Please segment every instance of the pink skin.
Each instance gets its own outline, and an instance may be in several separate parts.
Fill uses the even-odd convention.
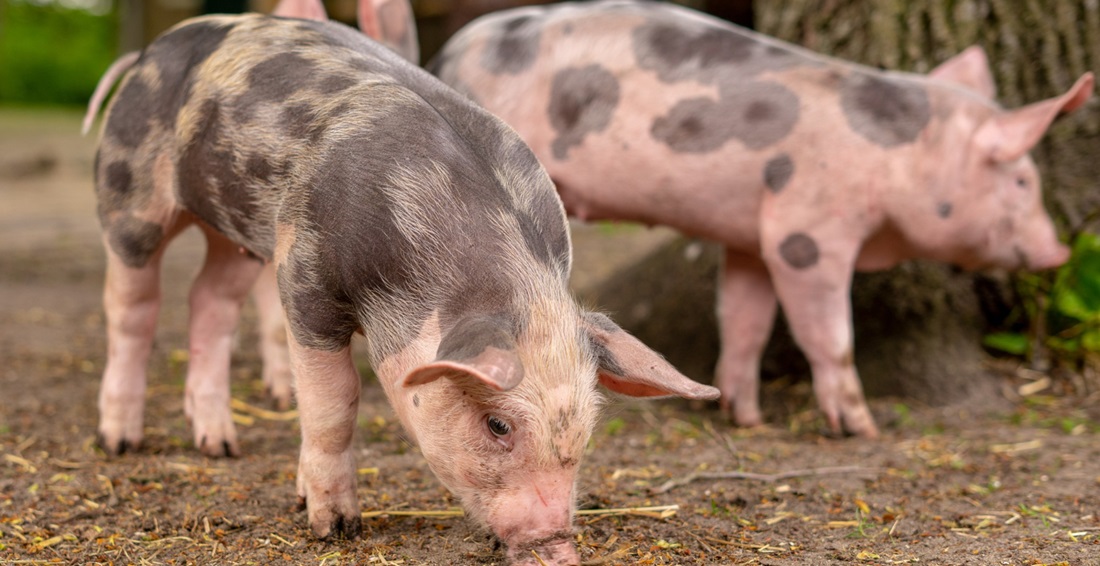
[[[884,269],[911,258],[930,258],[973,268],[1043,269],[1058,266],[1069,257],[1042,205],[1038,173],[1027,154],[1057,115],[1080,107],[1091,95],[1093,76],[1087,73],[1064,95],[1011,111],[1000,110],[991,100],[995,93],[985,53],[972,47],[925,76],[880,72],[885,79],[918,82],[928,95],[931,119],[913,142],[884,148],[854,133],[841,107],[837,79],[857,70],[873,74],[877,71],[832,60],[756,34],[750,40],[789,51],[813,64],[764,71],[755,79],[777,83],[799,96],[799,118],[789,133],[769,146],[752,148],[733,138],[711,152],[676,152],[652,137],[653,122],[684,99],[718,97],[715,86],[698,81],[666,81],[636,63],[631,33],[642,20],[621,4],[612,10],[596,3],[557,7],[551,16],[541,9],[519,9],[474,21],[448,43],[439,76],[515,127],[551,175],[569,214],[585,220],[613,219],[665,225],[727,246],[717,304],[723,344],[714,383],[722,392],[721,405],[739,425],[762,424],[758,398],[759,361],[779,301],[796,340],[810,361],[818,400],[831,430],[873,438],[878,432],[864,400],[855,366],[849,291],[853,270]],[[552,79],[559,70],[599,65],[619,81],[618,100],[606,127],[590,132],[562,158],[552,150],[557,133],[550,116]],[[522,13],[533,17],[523,25],[538,29],[540,42],[533,50],[533,63],[519,71],[494,74],[482,65],[505,19]],[[787,237],[800,232],[811,237],[818,251],[811,268],[796,269],[778,252]],[[762,174],[770,158],[788,155],[795,172],[781,190],[769,190]]]

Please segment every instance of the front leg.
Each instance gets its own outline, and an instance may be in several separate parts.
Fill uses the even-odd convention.
[[[352,444],[360,396],[360,378],[353,362],[349,345],[334,351],[310,348],[302,345],[294,338],[293,333],[288,333],[288,339],[291,365],[295,378],[302,436],[302,444],[297,481],[297,490],[300,501],[306,505],[311,529],[316,536],[323,539],[331,536],[351,538],[358,537],[361,531],[361,519],[357,501],[355,465]]]
[[[845,239],[842,230],[832,230],[827,224],[813,230],[765,234],[762,243],[764,256],[793,336],[811,364],[815,395],[832,431],[839,434],[845,431],[868,438],[877,437],[878,432],[865,401],[854,363],[854,350],[851,311],[850,290],[855,258],[859,248],[859,242]]]

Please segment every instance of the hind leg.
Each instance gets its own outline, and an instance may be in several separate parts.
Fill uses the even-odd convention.
[[[263,365],[263,381],[268,394],[272,397],[279,411],[289,409],[291,402],[293,386],[288,351],[286,321],[277,286],[274,265],[272,264],[265,267],[255,285],[253,293],[259,316],[260,343]]]
[[[97,432],[99,445],[111,456],[139,448],[143,438],[143,414],[146,385],[146,369],[155,336],[155,327],[160,305],[160,263],[167,242],[187,225],[186,219],[177,219],[167,222],[168,230],[149,230],[153,223],[119,222],[112,225],[103,233],[107,258],[106,277],[103,299],[106,318],[108,354],[98,399],[100,418]],[[143,236],[147,255],[133,253],[134,247],[120,244],[138,242]],[[135,225],[143,229],[132,230]]]
[[[240,450],[230,410],[229,374],[233,337],[239,318],[241,308],[264,264],[240,252],[240,247],[204,224],[202,228],[208,243],[207,255],[203,267],[193,283],[190,295],[190,359],[185,388],[185,411],[192,423],[195,445],[203,454],[214,457],[239,455]]]

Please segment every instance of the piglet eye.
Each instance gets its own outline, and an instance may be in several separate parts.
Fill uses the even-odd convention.
[[[487,425],[490,431],[497,437],[504,437],[511,433],[511,427],[501,419],[495,416],[489,415],[487,418]]]
[[[1017,186],[1021,188],[1027,188],[1028,184],[1027,179],[1023,177],[1017,177],[1016,182]]]

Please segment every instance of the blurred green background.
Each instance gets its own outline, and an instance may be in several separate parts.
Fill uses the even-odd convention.
[[[45,1],[41,0],[1,0],[0,5],[0,105],[85,105],[102,73],[115,57],[117,50],[117,19],[113,13],[113,2],[102,0]]]

